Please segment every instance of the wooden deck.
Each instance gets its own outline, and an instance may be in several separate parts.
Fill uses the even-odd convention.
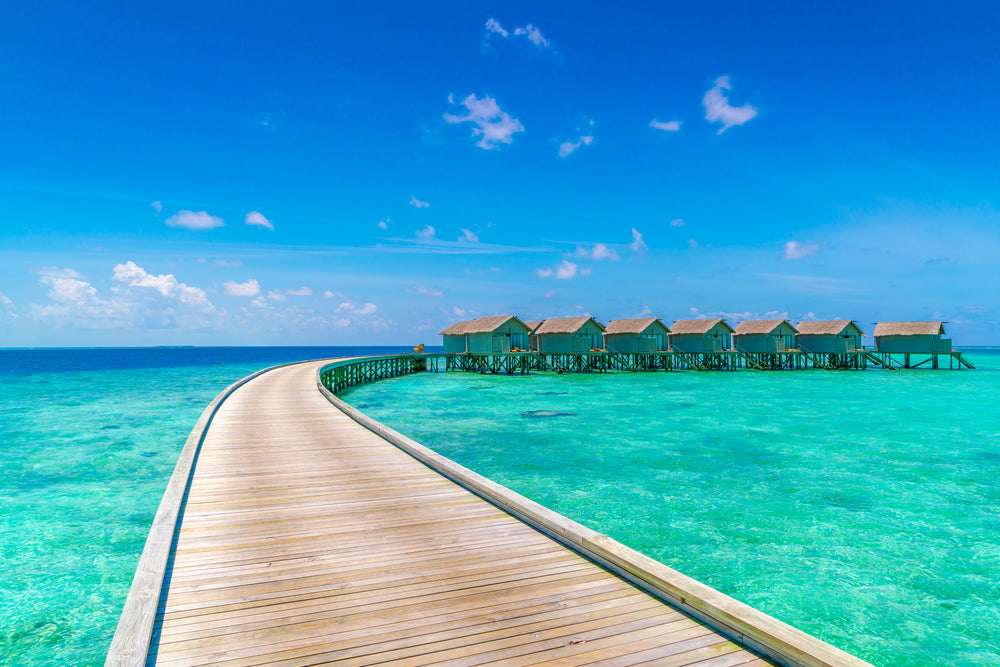
[[[339,411],[315,386],[319,363],[312,362],[270,370],[236,389],[220,403],[200,441],[171,543],[151,537],[108,658],[108,664],[211,665],[363,665],[386,663],[401,665],[584,665],[697,665],[704,667],[775,664],[571,550],[434,471]],[[151,594],[146,607],[156,616],[151,636],[142,627],[143,586],[156,590],[147,580],[159,548],[168,559],[158,601]]]

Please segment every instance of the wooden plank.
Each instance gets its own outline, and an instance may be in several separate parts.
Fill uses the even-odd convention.
[[[454,480],[461,468],[448,461],[444,477],[425,460],[335,408],[314,387],[321,362],[275,370],[235,388],[215,404],[211,425],[202,424],[197,465],[189,467],[183,489],[188,495],[175,524],[166,538],[170,559],[169,575],[156,598],[148,659],[158,665],[234,664],[395,663],[505,664],[666,661],[662,664],[750,664],[760,657],[577,553],[598,535],[552,513],[525,523],[508,514],[531,504],[493,483],[473,494]],[[552,540],[552,532],[573,535],[574,551]],[[600,358],[583,360],[592,370],[604,370]],[[374,377],[375,365],[358,377]]]

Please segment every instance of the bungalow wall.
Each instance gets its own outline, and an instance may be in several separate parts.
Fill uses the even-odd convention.
[[[794,348],[795,340],[795,330],[786,324],[782,323],[772,332],[764,334],[746,334],[735,336],[735,345],[738,350],[751,353],[770,353],[783,352]]]
[[[588,352],[593,348],[601,349],[603,345],[603,331],[591,321],[586,323],[576,333],[544,333],[537,336],[538,351],[542,353],[583,353]]]
[[[831,354],[850,352],[860,349],[860,343],[859,336],[855,334],[798,334],[796,340],[799,347],[805,352]]]
[[[952,351],[952,340],[943,338],[938,335],[904,335],[902,336],[881,336],[875,337],[875,350],[879,352],[894,353],[914,353],[919,354],[946,353]]]
[[[729,343],[730,337],[729,333],[719,334],[669,334],[670,347],[674,351],[688,353],[707,353],[720,352],[730,347]]]
[[[460,354],[466,352],[466,335],[443,335],[443,346],[445,354]]]
[[[668,350],[668,335],[664,333],[659,333],[654,329],[651,333],[638,333],[605,334],[604,339],[607,350],[624,354],[649,353]]]

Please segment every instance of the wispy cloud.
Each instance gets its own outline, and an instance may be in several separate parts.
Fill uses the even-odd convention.
[[[524,36],[531,42],[537,46],[543,48],[550,48],[550,41],[542,35],[538,28],[529,23],[524,27],[516,27],[513,33],[518,36]]]
[[[485,27],[485,31],[489,34],[498,34],[505,38],[509,36],[509,32],[503,28],[501,24],[492,17],[487,20]]]
[[[436,297],[444,297],[442,290],[430,289],[420,285],[406,290],[409,293],[425,296]]]
[[[380,229],[385,230],[388,228],[388,223],[390,222],[390,218],[388,216],[386,219],[377,223],[377,227]]]
[[[434,240],[435,238],[435,228],[428,224],[422,229],[416,230],[415,234],[417,238],[425,241]]]
[[[593,142],[594,136],[582,136],[575,142],[571,142],[567,141],[560,144],[558,152],[559,157],[567,157],[582,146],[589,146]]]
[[[274,227],[272,221],[268,219],[262,214],[256,211],[252,211],[246,215],[245,220],[246,225],[262,227],[267,229],[273,231]]]
[[[758,114],[757,109],[747,103],[737,108],[732,106],[723,91],[731,90],[731,85],[728,76],[720,76],[715,81],[715,85],[704,95],[703,104],[706,111],[705,119],[711,123],[721,123],[722,127],[718,130],[717,134],[721,134],[730,127],[743,125]]]
[[[462,228],[462,235],[458,238],[458,242],[463,243],[478,243],[479,239],[478,235],[467,229]]]
[[[260,294],[260,287],[257,279],[251,279],[245,282],[241,283],[233,281],[227,281],[222,284],[226,294],[233,296],[244,297],[254,297]]]
[[[633,239],[629,245],[629,249],[637,253],[644,253],[648,251],[648,246],[643,239],[643,234],[633,227],[631,231]]]
[[[543,278],[547,278],[552,277],[563,280],[570,279],[576,276],[578,272],[578,264],[564,259],[560,264],[553,268],[536,269],[536,275]]]
[[[522,37],[537,47],[554,52],[550,40],[543,35],[537,27],[530,23],[522,27],[515,27],[513,30],[513,36]],[[491,17],[486,22],[484,27],[483,42],[483,49],[490,49],[489,38],[496,37],[506,39],[510,37],[511,33],[500,24],[496,19]]]
[[[297,289],[288,289],[287,294],[291,296],[310,296],[313,294],[313,290],[307,286],[303,286]]]
[[[270,290],[267,294],[267,298],[273,301],[281,302],[285,302],[288,300],[288,296],[283,292],[279,290],[275,289],[276,290]]]
[[[162,211],[163,207],[161,202],[159,201],[153,201],[150,205],[154,210],[158,215]]]
[[[211,215],[204,211],[195,212],[188,210],[181,210],[176,214],[168,218],[165,222],[168,226],[177,227],[181,227],[194,230],[208,230],[223,226],[225,223],[221,218]]]
[[[671,227],[678,228],[685,226],[685,221],[680,218],[675,218],[669,223]]]
[[[783,258],[786,260],[795,260],[814,255],[816,254],[820,246],[817,244],[806,244],[795,241],[788,241],[785,245]]]
[[[495,99],[485,95],[482,99],[478,99],[474,94],[469,94],[461,103],[468,111],[466,115],[443,114],[444,120],[451,124],[470,122],[477,127],[473,129],[472,136],[480,138],[475,144],[485,150],[496,148],[501,144],[512,144],[512,135],[525,130],[519,121],[500,109]]]
[[[649,126],[659,130],[670,132],[678,132],[681,126],[681,122],[674,120],[665,122],[654,119],[649,124]]]
[[[425,208],[429,208],[431,206],[428,202],[417,199],[415,196],[411,195],[411,199],[409,203],[412,206],[419,209]]]

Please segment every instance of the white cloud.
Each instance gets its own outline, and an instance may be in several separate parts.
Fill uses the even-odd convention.
[[[678,132],[681,126],[681,122],[675,120],[663,122],[653,119],[649,124],[649,126],[663,131],[672,132]]]
[[[212,308],[212,305],[204,291],[199,288],[193,287],[180,282],[171,274],[152,275],[131,261],[125,263],[116,265],[113,269],[113,279],[130,287],[144,287],[154,289],[165,297],[175,298],[184,304],[192,306]]]
[[[386,219],[377,223],[378,228],[385,230],[388,228],[388,224],[390,220],[389,216]]]
[[[359,305],[353,302],[344,302],[339,305],[336,311],[338,313],[346,313],[352,316],[363,316],[374,315],[377,311],[377,307],[374,303],[367,302],[359,306]]]
[[[426,225],[425,228],[416,231],[415,234],[418,238],[426,241],[435,240],[435,228],[430,225]]]
[[[460,116],[447,113],[443,115],[444,120],[451,124],[470,122],[477,126],[473,131],[472,135],[481,137],[475,145],[488,150],[497,147],[501,144],[510,144],[514,133],[523,132],[524,128],[519,121],[500,109],[496,101],[486,94],[481,101],[473,94],[469,94],[461,103],[469,111],[466,115]]]
[[[553,298],[557,295],[556,294],[555,290],[548,290],[544,293],[544,297],[549,299]]]
[[[291,296],[310,296],[313,294],[313,290],[307,286],[303,286],[297,289],[291,289],[287,290],[287,294]]]
[[[274,229],[273,223],[263,215],[256,211],[252,211],[245,216],[245,224],[247,225],[263,227],[269,230],[273,231]]]
[[[577,246],[574,256],[581,258],[588,258],[600,261],[607,259],[612,261],[616,261],[620,260],[620,256],[617,251],[602,243],[595,243],[591,250],[581,246]]]
[[[9,306],[13,305],[13,301],[0,291],[0,303],[5,304],[3,305]]]
[[[580,269],[579,274],[582,276],[587,276],[592,274],[592,269],[589,267],[584,267]]]
[[[161,202],[159,201],[154,201],[149,205],[156,211],[154,212],[158,213],[162,212],[163,207]]]
[[[264,296],[258,296],[251,301],[251,305],[257,308],[268,308],[268,303]]]
[[[462,236],[458,237],[458,242],[467,243],[479,243],[479,238],[476,234],[469,230],[463,228],[461,231],[463,232]]]
[[[407,292],[424,296],[439,297],[443,297],[443,293],[441,290],[429,289],[423,286],[417,286],[417,287],[406,289]]]
[[[487,33],[495,33],[500,35],[505,38],[509,36],[508,31],[504,29],[498,21],[491,17],[485,24],[485,29]]]
[[[716,134],[721,134],[730,127],[743,125],[757,115],[758,110],[748,104],[738,107],[731,106],[728,99],[722,91],[731,89],[728,76],[721,76],[715,80],[715,85],[704,95],[703,102],[706,112],[705,119],[711,123],[717,122],[723,124]]]
[[[234,281],[228,281],[222,284],[227,295],[245,297],[254,297],[261,293],[260,287],[257,279],[252,279],[242,283],[238,283]]]
[[[430,206],[429,202],[419,200],[415,196],[411,195],[411,199],[409,203],[412,206],[419,209],[422,208],[429,208]]]
[[[584,145],[589,146],[593,141],[593,136],[581,136],[578,141],[574,142],[567,141],[560,144],[558,153],[560,157],[565,157],[571,154]]]
[[[576,276],[578,272],[578,264],[565,260],[554,268],[537,269],[535,274],[542,278],[553,277],[557,279],[570,279]]]
[[[284,302],[288,300],[287,295],[279,290],[270,290],[267,294],[267,298],[273,300],[273,301]]]
[[[634,226],[631,230],[633,240],[628,246],[633,252],[640,253],[648,251],[648,246],[643,239],[643,236]]]
[[[804,244],[797,241],[788,241],[784,247],[784,254],[783,258],[786,260],[794,260],[799,259],[816,254],[819,248],[819,244]]]
[[[242,266],[242,261],[238,259],[229,260],[225,259],[216,259],[212,261],[214,265],[222,267],[237,267]],[[204,260],[199,260],[199,263],[204,263]]]
[[[113,273],[114,284],[108,297],[103,299],[96,288],[88,282],[75,277],[78,273],[70,269],[54,269],[43,275],[40,282],[50,287],[48,294],[51,303],[43,305],[31,304],[33,318],[56,327],[71,327],[79,329],[181,328],[188,329],[204,327],[217,324],[217,315],[224,315],[224,311],[218,313],[203,290],[184,284],[171,275],[151,275],[132,261],[114,266]]]
[[[642,309],[636,314],[637,318],[647,317],[652,314],[652,310],[646,305],[643,305]]]
[[[326,290],[323,294],[323,299],[328,299],[343,298],[343,294],[339,292],[334,292],[330,290]]]
[[[690,238],[687,242],[689,249],[696,249],[700,247],[699,243],[694,238]]]
[[[550,48],[550,41],[542,35],[538,29],[533,24],[528,24],[527,26],[515,28],[514,34],[520,36],[524,36],[535,45],[544,48]]]
[[[682,218],[676,218],[678,219],[673,219],[670,223],[671,227],[678,228],[685,226],[685,222]]]
[[[170,217],[165,221],[168,226],[177,227],[181,227],[194,230],[207,230],[219,227],[224,226],[224,221],[220,218],[211,215],[204,211],[195,212],[188,210],[182,210]]]

